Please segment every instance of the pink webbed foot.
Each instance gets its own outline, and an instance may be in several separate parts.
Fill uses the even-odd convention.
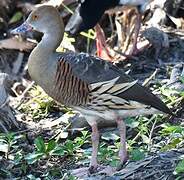
[[[71,171],[71,174],[75,177],[79,178],[83,178],[88,177],[88,173],[89,175],[88,170],[90,168],[86,167],[82,167],[82,168],[75,169]]]
[[[71,174],[76,177],[79,178],[89,177],[90,175],[95,174],[102,171],[105,167],[106,166],[98,165],[96,167],[92,166],[88,167],[84,167],[76,169],[71,171]]]
[[[97,173],[99,174],[103,174],[108,176],[112,176],[116,171],[116,168],[115,167],[107,166],[108,167],[104,167],[104,169]]]
[[[123,169],[124,166],[127,161],[127,159],[124,159],[124,162],[122,162],[116,167],[109,166],[103,167],[103,169],[96,174],[103,174],[109,176],[111,176],[117,172]]]

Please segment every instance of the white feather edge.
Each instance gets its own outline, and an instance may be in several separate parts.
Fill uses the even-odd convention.
[[[125,91],[137,83],[137,80],[130,82],[116,84],[117,80],[118,82],[119,76],[115,78],[108,81],[105,81],[92,84],[90,86],[91,91],[95,90],[94,89],[99,87],[99,89],[95,92],[92,93],[97,94],[101,94],[105,92],[106,93],[112,94],[115,95],[119,94]]]

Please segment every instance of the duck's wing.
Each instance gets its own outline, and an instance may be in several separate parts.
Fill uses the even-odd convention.
[[[132,79],[121,70],[117,67],[111,63],[89,55],[83,53],[79,54],[71,53],[65,53],[60,55],[59,59],[60,59],[59,63],[63,62],[62,67],[62,71],[68,72],[73,75],[77,79],[75,80],[78,84],[75,89],[81,89],[81,94],[86,95],[86,98],[91,93],[98,95],[107,95],[115,97],[115,100],[117,96],[117,101],[121,99],[128,101],[135,101],[146,105],[151,106],[165,113],[171,114],[170,110],[161,100],[145,87],[139,85],[136,81]],[[61,71],[61,66],[57,71],[59,75]],[[115,105],[119,103],[115,103]]]

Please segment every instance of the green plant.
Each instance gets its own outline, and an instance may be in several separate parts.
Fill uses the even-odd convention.
[[[18,11],[12,16],[12,17],[9,22],[9,24],[15,23],[21,20],[23,16],[22,12]]]
[[[89,141],[90,135],[88,131],[83,131],[85,130],[81,131],[82,135],[83,136],[76,137],[74,140],[74,142],[78,148],[85,144],[85,143],[89,143]]]
[[[108,164],[112,166],[117,166],[119,164],[119,160],[117,154],[118,150],[117,145],[118,147],[118,143],[116,143],[112,145],[107,145],[106,143],[102,143],[100,146],[98,155],[99,161],[105,164]]]
[[[45,143],[42,137],[37,137],[39,138],[36,138],[34,142],[36,149],[33,153],[27,155],[25,159],[27,160],[28,164],[32,164],[36,162],[38,160],[44,158],[50,158],[50,157],[55,155],[59,156],[63,156],[64,155],[64,151],[63,147],[58,145],[54,140],[52,140],[47,143]]]
[[[94,40],[96,36],[96,34],[94,30],[93,29],[89,29],[87,33],[85,32],[81,32],[80,34],[88,39],[87,40],[86,52],[89,53],[89,49],[91,40]]]
[[[174,148],[178,148],[183,146],[184,138],[184,126],[183,128],[180,124],[180,126],[172,125],[168,123],[166,123],[161,125],[162,128],[163,129],[158,132],[161,134],[162,137],[168,138],[167,139],[164,143],[161,148],[161,151],[164,151],[169,150]]]
[[[23,102],[19,108],[19,110],[20,110],[25,113],[33,119],[37,120],[48,117],[49,113],[51,112],[60,111],[64,113],[69,112],[71,112],[71,109],[67,108],[66,107],[62,105],[58,105],[53,99],[46,94],[40,86],[33,86],[33,87],[29,92],[30,97],[28,99],[24,104]]]
[[[25,103],[23,103],[20,107],[21,110],[25,113],[26,113],[30,116],[35,119],[40,119],[45,117],[48,116],[48,112],[51,110],[54,105],[54,101],[49,97],[48,96],[39,86],[34,86],[29,92],[30,96],[29,100]]]
[[[178,175],[179,174],[183,174],[184,172],[184,159],[183,159],[180,161],[179,162],[176,167],[174,172],[175,176],[177,174]]]
[[[4,133],[0,134],[0,151],[5,153],[6,159],[7,157],[7,160],[9,155],[12,151],[17,150],[18,145],[17,142],[19,139],[23,137],[22,135],[18,135],[14,133],[10,133],[12,132],[8,133]]]
[[[134,149],[132,149],[130,153],[130,159],[136,161],[138,161],[145,158],[145,154],[144,151],[139,148],[140,149],[136,148]]]
[[[63,147],[66,154],[72,156],[70,155],[74,155],[75,154],[75,150],[76,150],[74,142],[71,140],[67,140],[64,145]]]

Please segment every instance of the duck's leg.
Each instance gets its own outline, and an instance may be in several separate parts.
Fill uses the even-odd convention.
[[[95,27],[96,35],[96,42],[97,52],[97,56],[101,58],[106,60],[113,61],[113,57],[110,54],[110,52],[108,48],[108,44],[107,46],[105,35],[103,30],[98,23]],[[130,55],[128,54],[127,54],[113,50],[126,58],[134,58],[134,57],[131,53]]]
[[[126,145],[126,126],[123,120],[119,118],[116,119],[118,120],[116,120],[120,135],[120,143],[119,156],[121,164],[124,164],[127,160],[128,159]]]
[[[99,136],[100,138],[98,129],[97,124],[98,123],[93,123],[93,125],[91,125],[92,131],[91,139],[92,141],[92,155],[90,163],[90,167],[89,169],[90,173],[92,173],[96,170],[98,166],[97,159],[98,150],[99,142]]]
[[[126,145],[126,126],[123,120],[119,118],[116,119],[118,130],[119,128],[120,138],[120,145],[119,154],[120,162],[120,166],[116,167],[118,168],[108,166],[108,167],[105,168],[101,171],[99,173],[105,174],[110,176],[114,174],[115,172],[119,171],[127,160],[128,159]]]
[[[92,141],[92,156],[90,162],[90,167],[88,168],[89,167],[84,167],[77,169],[76,169],[71,172],[73,176],[75,176],[79,178],[83,177],[87,177],[88,175],[100,170],[100,169],[104,167],[103,166],[99,166],[97,162],[98,147],[99,143],[99,133],[97,125],[97,122],[95,121],[88,121],[88,122],[90,125],[92,129],[92,133],[91,137]]]
[[[98,23],[95,27],[96,35],[96,42],[97,52],[97,56],[103,59],[112,61],[112,58],[109,51],[108,47],[106,43],[106,40],[104,32]]]

